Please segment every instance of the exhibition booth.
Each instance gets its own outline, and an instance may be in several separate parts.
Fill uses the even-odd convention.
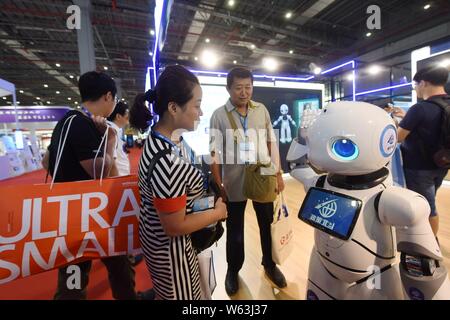
[[[0,106],[0,180],[16,176],[42,168],[41,161],[46,149],[50,142],[51,135],[56,124],[65,114],[71,108],[64,106],[54,106],[50,107],[42,106],[24,106],[18,107],[4,106]]]

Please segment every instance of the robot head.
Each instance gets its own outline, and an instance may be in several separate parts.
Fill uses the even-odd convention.
[[[286,104],[282,104],[280,107],[280,111],[282,115],[284,115],[288,114],[289,110],[288,106]]]
[[[363,102],[348,102],[344,101],[329,103],[308,130],[307,139],[307,144],[309,148],[308,158],[313,165],[320,170],[343,175],[360,175],[369,173],[379,170],[389,162],[395,150],[397,141],[397,133],[395,125],[392,119],[385,111],[374,105]]]

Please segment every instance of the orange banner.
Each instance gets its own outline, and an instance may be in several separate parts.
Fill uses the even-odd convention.
[[[0,284],[75,262],[85,259],[137,253],[141,252],[138,237],[138,220],[140,199],[138,188],[138,178],[133,176],[104,179],[101,184],[98,180],[54,184],[53,189],[47,184],[0,187]]]

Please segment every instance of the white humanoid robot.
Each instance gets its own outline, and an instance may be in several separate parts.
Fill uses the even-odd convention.
[[[281,115],[280,116],[277,120],[273,122],[273,127],[277,126],[281,121],[280,136],[280,142],[283,143],[290,143],[292,140],[291,128],[290,127],[289,122],[291,122],[293,126],[297,126],[295,122],[289,114],[288,115],[289,110],[288,106],[286,104],[282,104],[280,107],[280,111]]]
[[[309,166],[301,165],[293,168],[291,175],[304,184],[307,193],[298,217],[315,228],[315,244],[311,254],[308,277],[307,299],[450,299],[450,285],[439,246],[434,236],[428,220],[430,209],[428,203],[420,194],[393,185],[387,165],[397,145],[397,133],[393,121],[386,112],[376,106],[361,102],[334,102],[327,106],[307,130],[305,147],[293,141],[288,154],[288,161],[295,162],[307,153],[308,160],[314,171]],[[400,264],[395,256],[400,251]],[[327,172],[320,175],[315,172]]]

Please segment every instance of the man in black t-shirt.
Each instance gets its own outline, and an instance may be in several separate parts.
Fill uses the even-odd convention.
[[[449,71],[445,68],[438,68],[428,67],[417,72],[413,79],[416,93],[418,98],[424,100],[412,106],[406,114],[401,108],[395,108],[394,115],[404,119],[399,123],[398,134],[398,141],[403,143],[401,147],[407,188],[416,192],[422,195],[428,200],[431,209],[430,216],[430,223],[435,235],[437,235],[439,223],[435,202],[436,193],[447,173],[447,169],[438,168],[434,162],[432,156],[438,149],[438,143],[440,135],[442,109],[434,103],[428,100],[435,97],[443,98],[446,102],[450,104],[450,98],[446,93],[444,87],[447,81]]]
[[[106,119],[112,112],[116,103],[116,86],[113,80],[106,74],[93,71],[83,74],[79,80],[79,86],[82,102],[82,111],[74,110],[67,113],[64,118],[59,121],[54,130],[46,159],[48,165],[49,173],[55,178],[55,182],[65,182],[96,179],[102,175],[102,168],[104,164],[103,178],[116,175],[113,156],[116,138],[115,130],[107,126]],[[114,299],[136,299],[134,271],[126,255],[105,258],[101,259],[108,269],[109,279]],[[79,267],[81,278],[81,288],[69,288],[68,281],[74,271],[68,272],[68,266],[59,269],[57,290],[53,299],[86,299],[86,293],[91,265],[91,260],[75,264]],[[106,153],[103,152],[104,144],[100,146],[102,138],[107,129]],[[57,158],[58,148],[65,140],[64,147],[58,164]]]

